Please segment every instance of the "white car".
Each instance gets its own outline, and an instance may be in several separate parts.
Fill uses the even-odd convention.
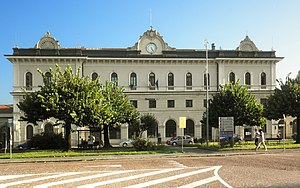
[[[123,147],[134,146],[132,144],[133,140],[129,139],[131,140],[127,140],[120,142],[120,146]]]
[[[174,146],[178,145],[182,145],[182,136],[177,136],[175,137],[174,137],[167,141],[167,144],[170,145]],[[194,143],[194,139],[190,136],[188,135],[184,135],[183,138],[183,144],[192,144]]]

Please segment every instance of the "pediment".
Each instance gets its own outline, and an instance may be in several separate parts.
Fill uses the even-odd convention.
[[[164,40],[160,33],[158,32],[151,26],[149,30],[148,30],[141,36],[136,44],[130,48],[128,49],[141,51],[141,54],[146,54],[157,55],[162,54],[162,51],[171,50],[175,50],[175,48],[171,48]],[[155,49],[151,48],[152,45],[154,48]],[[148,49],[154,49],[152,51]]]
[[[61,47],[58,41],[52,36],[51,36],[49,32],[46,32],[46,33],[38,42],[35,46],[35,48],[44,49],[60,49]]]
[[[259,50],[251,39],[247,36],[246,36],[244,40],[241,41],[239,47],[238,46],[237,50],[242,51],[259,51]]]

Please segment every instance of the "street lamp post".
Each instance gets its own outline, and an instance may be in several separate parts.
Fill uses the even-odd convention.
[[[208,148],[209,136],[209,114],[208,107],[209,103],[208,98],[208,41],[209,40],[205,39],[206,56],[206,68],[205,75],[206,81],[205,79],[206,89],[206,145]]]

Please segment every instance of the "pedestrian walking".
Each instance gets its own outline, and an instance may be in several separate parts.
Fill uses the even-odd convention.
[[[255,129],[255,146],[259,145],[258,144],[258,140],[260,136],[260,131],[259,133],[258,129]]]
[[[259,128],[259,134],[260,136],[258,138],[258,143],[256,147],[256,151],[259,149],[261,144],[264,146],[264,150],[267,151],[267,148],[265,142],[265,138],[264,133],[261,128],[260,130]]]

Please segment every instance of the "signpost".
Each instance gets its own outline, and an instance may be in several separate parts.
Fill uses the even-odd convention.
[[[179,128],[183,129],[182,130],[182,154],[183,152],[183,145],[184,141],[183,143],[184,139],[184,128],[186,128],[186,117],[180,117],[179,120]]]
[[[285,131],[286,125],[286,117],[284,113],[283,115],[284,124],[283,131],[283,143],[284,153],[285,151],[285,139],[286,129]]]
[[[230,138],[231,136],[232,140],[232,144],[234,145],[234,137],[233,139],[234,133],[234,117],[219,117],[219,139],[220,141],[220,137]]]
[[[12,147],[13,143],[11,142],[13,142],[12,137],[12,133],[13,123],[13,119],[8,119],[8,126],[10,130],[9,133],[10,131],[10,159],[12,159]]]

